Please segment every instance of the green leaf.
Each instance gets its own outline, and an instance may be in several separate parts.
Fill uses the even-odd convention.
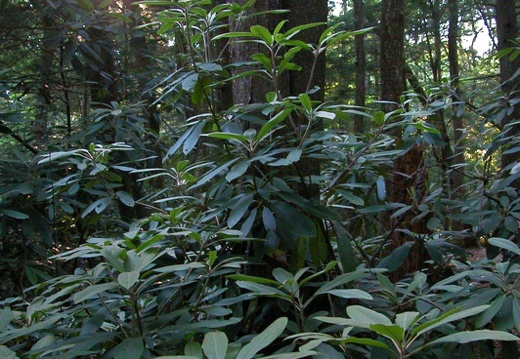
[[[379,200],[384,201],[387,193],[386,188],[385,178],[383,176],[379,176],[376,181],[377,195]]]
[[[32,352],[37,352],[45,350],[47,347],[56,342],[56,338],[54,334],[50,334],[46,335],[40,339],[32,346],[31,351]],[[4,356],[0,356],[1,359]]]
[[[236,359],[250,359],[254,357],[256,353],[270,345],[270,344],[282,334],[288,322],[287,318],[283,317],[278,319],[263,331],[252,339],[251,342],[244,346],[239,352]]]
[[[102,212],[107,208],[111,201],[111,197],[106,197],[98,200],[94,202],[85,209],[80,217],[85,218],[90,212],[94,211],[98,214]]]
[[[342,269],[344,273],[351,272],[356,269],[356,252],[354,249],[354,245],[349,237],[349,233],[345,230],[339,221],[332,221],[335,230],[337,234],[336,242],[338,250],[338,254]]]
[[[125,205],[129,207],[134,207],[135,203],[135,201],[132,196],[132,195],[125,191],[118,191],[117,190],[116,195],[121,202]]]
[[[316,292],[315,295],[323,294],[327,291],[337,287],[360,279],[364,276],[364,272],[361,270],[357,270],[352,272],[343,274],[338,276],[332,280],[323,284]]]
[[[479,316],[475,322],[475,328],[481,328],[490,322],[501,309],[506,299],[506,295],[502,294],[490,303],[490,306],[482,313]]]
[[[488,243],[492,245],[509,251],[517,255],[520,255],[520,249],[516,244],[511,241],[507,239],[495,237],[493,237],[488,239]]]
[[[310,112],[312,109],[312,102],[308,94],[304,93],[303,93],[299,95],[298,96],[298,97],[304,109]]]
[[[119,274],[117,280],[119,284],[123,287],[128,290],[135,284],[139,281],[140,274],[139,271],[132,271],[130,272],[124,272]]]
[[[234,275],[229,275],[226,277],[237,281],[254,282],[254,283],[269,284],[274,286],[278,286],[280,284],[276,281],[268,278],[252,276],[239,274],[232,274]]]
[[[13,318],[13,314],[10,308],[8,307],[3,308],[5,309],[0,309],[0,332],[2,332],[5,328],[11,321]]]
[[[228,338],[224,333],[220,332],[210,332],[205,335],[203,340],[202,347],[205,355],[210,359],[224,359],[227,351],[228,343]]]
[[[272,45],[273,43],[273,39],[271,34],[268,29],[260,25],[255,25],[250,27],[250,30],[252,34],[261,39],[268,45]]]
[[[391,272],[397,270],[407,258],[411,248],[414,246],[415,242],[411,241],[405,243],[401,246],[397,248],[389,255],[381,260],[377,267],[380,268],[387,268]]]
[[[345,340],[341,342],[346,343],[348,343],[364,345],[381,348],[391,351],[391,348],[383,342],[377,340],[366,338],[349,337]]]
[[[189,356],[199,358],[203,358],[203,355],[202,348],[200,344],[196,342],[189,342],[185,345],[184,352],[186,356]]]
[[[477,341],[487,340],[500,341],[519,341],[520,338],[512,334],[506,332],[489,330],[478,330],[476,331],[471,331],[461,332],[449,335],[432,341],[427,343],[426,345],[434,345],[444,343],[457,343],[462,344]]]
[[[336,113],[328,111],[316,111],[315,114],[315,116],[321,118],[325,118],[331,120],[335,119],[337,115],[336,114]]]
[[[114,359],[140,359],[144,351],[143,339],[135,338],[126,338],[119,344],[115,347],[114,352]]]
[[[262,64],[265,69],[269,71],[272,69],[272,65],[271,61],[266,55],[262,53],[258,53],[251,56],[252,59]]]
[[[257,141],[260,141],[266,137],[274,128],[274,127],[287,118],[292,111],[292,108],[285,108],[284,110],[280,112],[276,115],[270,120],[264,124],[260,130],[257,135]]]
[[[275,101],[277,98],[277,93],[274,91],[270,92],[269,91],[266,95],[266,101],[270,103],[271,102]]]
[[[193,91],[194,88],[197,83],[199,78],[199,74],[197,73],[192,73],[185,77],[181,83],[181,85],[182,89],[189,92]]]
[[[385,113],[381,111],[376,111],[373,116],[374,122],[375,122],[377,126],[381,126],[384,123],[385,119]]]
[[[403,328],[405,331],[409,329],[413,323],[414,324],[418,318],[420,314],[419,312],[404,312],[396,315],[396,321],[395,319],[396,324]]]
[[[263,284],[250,282],[246,281],[237,281],[236,284],[241,288],[249,290],[257,295],[268,296],[273,296],[281,298],[287,300],[291,301],[291,296],[284,292],[276,288],[271,287]],[[279,285],[278,283],[275,284]]]
[[[29,218],[29,216],[21,212],[15,211],[16,210],[4,209],[0,209],[0,213],[2,213],[10,217],[15,219],[24,220]]]
[[[373,298],[370,294],[364,291],[357,289],[334,289],[324,292],[338,297],[349,299],[359,299],[372,300]]]
[[[248,139],[244,135],[227,132],[214,132],[209,134],[208,133],[208,137],[221,139],[232,140],[238,141],[243,143],[247,142]]]
[[[184,271],[192,269],[200,268],[204,268],[206,266],[205,265],[199,262],[191,262],[191,263],[172,265],[162,267],[154,269],[155,272],[164,273],[168,273],[172,272],[173,273],[179,271]]]
[[[490,305],[483,305],[475,307],[466,310],[460,311],[460,308],[456,308],[430,321],[423,323],[415,328],[412,333],[412,336],[420,335],[424,333],[447,323],[466,318],[480,313],[487,309]]]
[[[231,212],[227,221],[229,228],[233,228],[243,217],[247,212],[252,202],[254,197],[254,193],[248,193],[243,195],[235,205]]]
[[[99,284],[90,286],[83,290],[77,293],[73,296],[73,300],[75,304],[77,304],[83,301],[93,297],[104,292],[108,291],[117,287],[119,285],[116,283],[106,283],[102,284]]]
[[[209,72],[217,72],[223,70],[222,66],[219,64],[211,62],[207,63],[200,63],[196,65],[201,69],[201,70]]]
[[[106,247],[101,250],[101,253],[107,262],[114,268],[120,272],[124,272],[125,270],[124,266],[119,258],[119,254],[121,254],[121,249],[117,247]]]
[[[520,304],[519,300],[520,300],[518,296],[514,296],[512,299],[512,303],[513,319],[517,330],[520,331]]]
[[[356,321],[364,323],[369,325],[374,324],[392,325],[392,322],[386,316],[375,311],[362,306],[356,305],[351,306],[347,307],[347,312],[350,317],[351,318]]]
[[[275,161],[271,162],[268,163],[269,166],[288,166],[294,163],[295,162],[299,161],[302,153],[302,150],[299,148],[295,148],[297,149],[292,149],[288,154],[286,158],[282,158]]]
[[[274,212],[277,222],[277,229],[284,228],[289,232],[289,231],[296,236],[307,237],[311,237],[316,235],[316,227],[314,222],[307,216],[299,211],[288,203],[278,202],[280,203],[273,204],[271,208]]]
[[[185,155],[189,154],[195,147],[199,140],[203,129],[206,123],[205,121],[201,121],[195,126],[191,129],[189,130],[189,134],[182,144],[183,148],[183,150],[182,150]],[[171,149],[167,152],[170,153]]]
[[[11,351],[10,349],[3,345],[0,345],[0,358],[5,359],[19,359],[15,352]]]
[[[371,324],[373,325],[370,325],[370,329],[377,333],[386,337],[393,340],[398,343],[402,342],[402,341],[404,337],[404,330],[401,326],[395,325]]]
[[[430,124],[424,123],[418,122],[420,123],[413,123],[412,126],[418,129],[428,133],[431,133],[440,135],[440,131],[437,129],[431,126]]]
[[[260,358],[265,359],[292,359],[305,358],[309,358],[317,353],[310,351],[301,351],[303,352],[287,353],[280,353],[272,355],[267,356],[263,356]]]
[[[238,163],[232,167],[226,175],[226,181],[231,182],[236,179],[239,178],[244,175],[247,171],[251,163],[251,160],[245,160]]]
[[[383,274],[382,273],[378,273],[376,274],[379,284],[394,297],[396,297],[396,288],[392,282]]]

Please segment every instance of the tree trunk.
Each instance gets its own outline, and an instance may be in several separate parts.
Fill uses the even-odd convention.
[[[452,102],[456,104],[453,108],[453,113],[451,118],[453,134],[452,133],[453,155],[451,158],[450,183],[450,199],[462,199],[464,194],[463,182],[464,178],[464,166],[465,161],[464,154],[464,146],[462,142],[463,127],[462,116],[465,104],[461,102],[461,90],[459,84],[459,59],[458,55],[459,41],[458,21],[459,15],[458,0],[448,0],[449,12],[448,52],[448,56],[450,73],[450,82],[452,94]],[[459,221],[455,221],[451,223],[451,230],[458,231],[465,229],[463,223]]]
[[[310,96],[315,100],[318,100],[321,104],[324,100],[325,76],[325,56],[322,54],[314,65],[314,55],[306,51],[301,51],[295,58],[295,62],[302,66],[301,70],[288,72],[287,91],[283,96],[297,96],[302,93],[305,93],[317,86],[319,91]],[[304,24],[327,21],[328,9],[326,0],[303,1],[299,0],[284,0],[281,7],[290,10],[286,17],[288,21],[288,26],[293,27]],[[295,165],[297,174],[301,179],[300,187],[298,190],[299,194],[310,199],[319,197],[319,189],[318,185],[313,183],[311,177],[321,174],[320,160],[309,158],[304,158]],[[321,34],[324,30],[324,26],[320,26],[301,32],[297,38],[306,43],[317,44]],[[296,118],[295,121],[298,128],[302,128],[309,125],[306,118]],[[317,124],[313,124],[315,130],[319,130],[323,128],[321,122]]]
[[[400,97],[404,91],[404,20],[405,0],[383,0],[381,7],[380,44],[380,70],[381,76],[380,80],[381,92],[381,100],[386,101],[392,101],[398,103]],[[383,107],[386,113],[396,109],[396,105],[392,104],[385,104]]]
[[[355,84],[356,82],[355,95],[355,105],[363,107],[365,106],[366,89],[366,67],[365,44],[365,34],[355,35],[356,63],[355,61],[356,69],[356,77]],[[364,4],[363,0],[354,0],[353,4],[354,8],[354,25],[356,30],[363,29],[365,25]],[[354,115],[354,133],[364,133],[365,128],[364,117],[360,115]]]
[[[404,20],[405,0],[382,0],[382,14],[380,30],[381,65],[381,100],[395,102],[396,104],[384,104],[385,113],[396,109],[400,97],[404,91],[405,78],[404,71]],[[406,153],[395,160],[393,180],[389,192],[391,201],[410,205],[416,202],[417,198],[424,195],[427,174],[424,169],[422,149],[418,146],[414,146]],[[426,228],[425,224],[421,222],[413,222],[415,206],[400,218],[394,219],[390,226],[394,230],[389,234],[392,241],[391,250],[395,249],[405,244],[409,239],[398,229],[406,229],[419,234],[424,233]],[[426,253],[418,238],[406,259],[399,269],[392,273],[392,280],[397,281],[407,274],[412,273],[420,269],[426,257]],[[399,132],[393,135],[400,136]],[[411,196],[414,192],[417,196]]]
[[[508,101],[508,105],[514,108],[513,113],[505,118],[501,124],[501,128],[506,132],[507,142],[517,139],[520,133],[520,124],[510,125],[515,119],[517,121],[520,117],[520,104],[514,102],[520,96],[519,92],[520,86],[520,76],[512,77],[520,68],[520,57],[516,57],[512,62],[509,56],[503,56],[500,60],[500,77],[502,84],[502,88]],[[498,51],[514,46],[512,42],[519,36],[517,18],[517,12],[516,7],[517,1],[513,0],[496,0],[496,16],[498,43]],[[514,163],[518,161],[518,151],[511,153],[503,153],[501,159],[502,169],[506,171],[505,175],[508,173]],[[515,181],[516,188],[520,187],[520,178]]]

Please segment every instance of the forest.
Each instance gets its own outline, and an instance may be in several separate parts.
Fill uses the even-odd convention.
[[[99,359],[410,358],[518,359],[520,355],[520,3],[516,0],[80,0],[0,0],[0,353],[1,359]]]

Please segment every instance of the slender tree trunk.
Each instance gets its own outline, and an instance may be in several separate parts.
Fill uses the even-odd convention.
[[[465,161],[464,154],[464,146],[462,142],[463,127],[462,116],[464,109],[464,103],[459,103],[461,100],[461,90],[459,84],[459,59],[458,55],[459,41],[458,21],[459,15],[458,0],[448,0],[449,12],[448,52],[448,56],[450,73],[450,81],[452,92],[452,102],[456,104],[453,109],[453,114],[451,119],[453,134],[452,133],[453,155],[451,158],[450,185],[451,189],[450,194],[450,199],[461,199],[464,194],[463,182],[464,178],[464,169],[463,165]],[[455,221],[451,223],[452,230],[459,231],[464,228],[463,223],[459,221]]]
[[[430,13],[431,17],[428,21],[432,26],[433,30],[433,53],[431,57],[430,62],[433,77],[433,81],[437,83],[441,81],[442,77],[442,69],[441,65],[442,55],[442,42],[440,24],[441,20],[440,17],[441,17],[439,0],[429,0]]]
[[[366,67],[365,44],[365,34],[355,35],[356,63],[356,77],[355,84],[356,82],[355,95],[355,105],[363,107],[365,106],[366,89]],[[364,2],[363,0],[354,0],[353,4],[354,6],[354,15],[355,29],[358,30],[365,27]],[[365,127],[365,121],[363,116],[359,115],[354,115],[354,133],[364,133]]]
[[[520,97],[520,76],[512,77],[520,68],[520,56],[511,61],[509,56],[505,56],[500,59],[500,77],[502,84],[502,88],[508,101],[508,105],[513,107],[513,113],[505,118],[500,126],[506,133],[506,137],[511,138],[505,142],[511,142],[511,140],[517,139],[520,134],[520,125],[510,125],[514,121],[520,119],[520,104],[514,102]],[[496,17],[498,41],[498,51],[514,46],[512,42],[519,36],[517,17],[517,1],[513,0],[496,0]],[[501,159],[503,170],[509,171],[512,165],[518,161],[518,151],[511,153],[503,153]],[[520,179],[516,179],[515,183],[517,188],[520,187]]]
[[[34,120],[32,124],[32,132],[34,136],[34,141],[36,146],[46,145],[50,134],[49,131],[50,121],[54,100],[52,95],[53,81],[53,65],[55,62],[55,52],[58,45],[56,42],[57,33],[53,19],[51,14],[44,14],[42,17],[43,37],[41,42],[40,55],[40,61],[38,65],[40,80],[39,87],[37,90],[37,97],[38,101],[36,107],[36,111]]]

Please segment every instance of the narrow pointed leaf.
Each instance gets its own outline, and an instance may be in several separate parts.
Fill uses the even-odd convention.
[[[251,342],[244,346],[239,352],[236,359],[250,359],[254,357],[258,352],[268,346],[276,339],[282,334],[288,322],[287,318],[283,317],[278,319],[263,331],[252,339]]]
[[[479,330],[475,331],[461,332],[453,334],[431,341],[426,345],[434,345],[444,343],[457,343],[462,344],[477,341],[487,340],[500,341],[519,341],[520,338],[512,334],[505,332],[501,331],[485,330]]]

